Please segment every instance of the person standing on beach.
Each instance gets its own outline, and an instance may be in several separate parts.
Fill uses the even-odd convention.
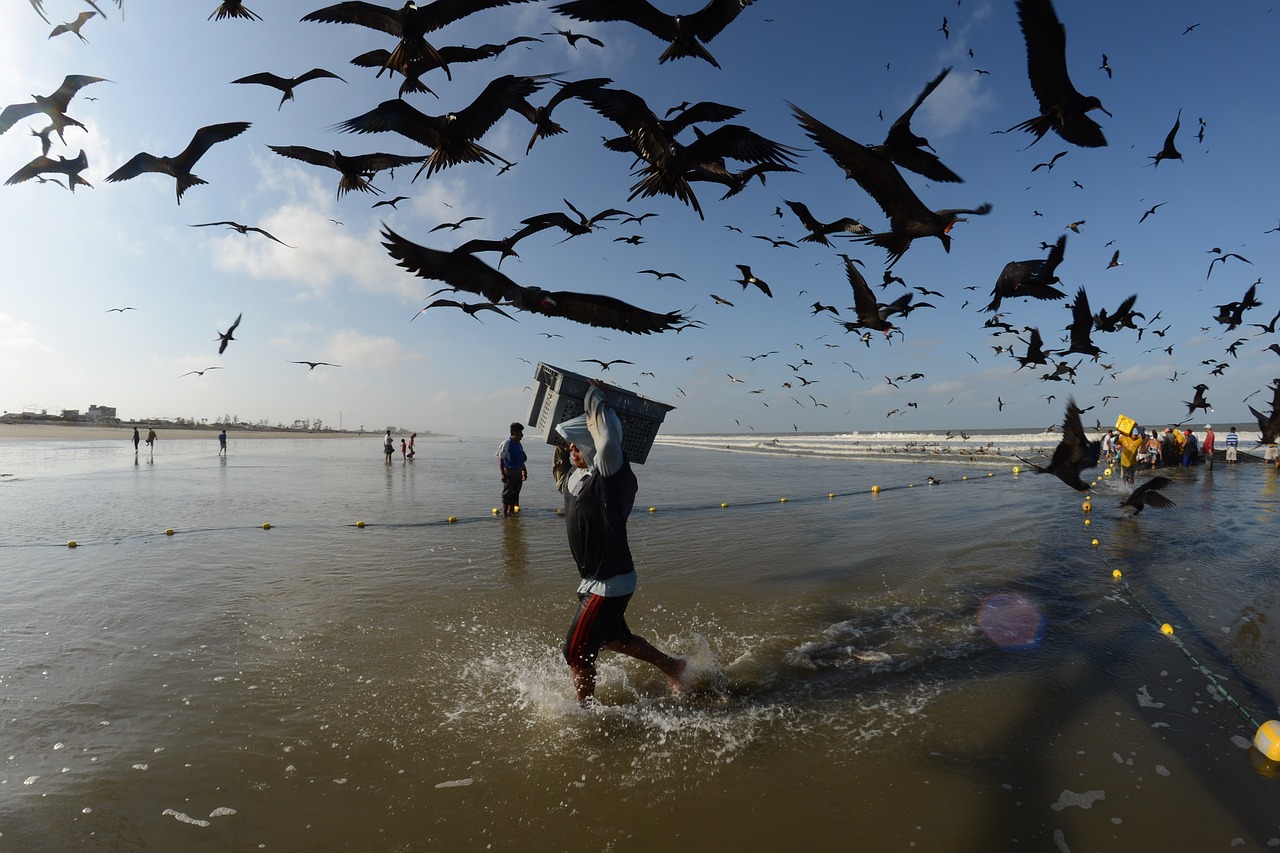
[[[225,428],[220,431],[218,436],[219,444],[219,455],[225,456],[227,451],[227,436]]]
[[[402,455],[402,464],[407,461],[407,444],[406,440],[402,438],[400,450]]]
[[[135,449],[135,455],[137,455],[139,451],[140,437],[139,429],[135,426],[133,430],[133,435],[132,439]]]
[[[1182,467],[1186,468],[1193,467],[1197,461],[1198,449],[1198,441],[1190,429],[1184,430],[1182,463]]]
[[[393,440],[390,428],[387,428],[384,439],[384,452],[385,460],[387,465],[391,465],[394,449]]]
[[[408,448],[407,457],[408,461],[413,461],[416,452],[414,445],[416,437],[416,432],[410,434],[408,441]]]
[[[154,452],[154,445],[157,438],[157,434],[154,428],[150,428],[146,440],[146,444],[148,445],[152,452]]]
[[[515,513],[519,503],[519,498],[523,482],[527,479],[526,454],[522,447],[523,425],[518,422],[511,422],[509,430],[509,437],[501,443],[496,455],[499,459],[501,481],[503,485],[502,494],[503,517],[507,517]]]
[[[1143,445],[1144,441],[1139,432],[1139,427],[1135,424],[1128,434],[1121,434],[1117,437],[1120,453],[1120,465],[1123,482],[1133,485],[1135,478],[1136,459],[1139,448]]]
[[[1214,462],[1213,454],[1214,454],[1215,435],[1211,424],[1206,424],[1205,429],[1206,433],[1204,439],[1201,443],[1200,448],[1205,460],[1206,469],[1212,470]]]
[[[1162,446],[1157,432],[1154,429],[1147,437],[1145,445],[1145,449],[1147,456],[1147,460],[1153,470],[1161,464]]]
[[[1225,440],[1226,447],[1225,454],[1225,460],[1226,464],[1237,464],[1239,437],[1236,427],[1231,426]]]
[[[665,675],[674,692],[680,692],[687,661],[663,653],[642,638],[631,633],[623,616],[636,587],[636,571],[627,540],[626,525],[638,488],[637,480],[622,450],[622,424],[604,396],[604,383],[591,379],[584,401],[585,414],[555,427],[568,446],[557,446],[552,469],[558,489],[563,493],[569,545],[581,579],[578,588],[579,609],[570,626],[562,652],[570,669],[578,702],[585,707],[593,704],[596,678],[595,660],[602,648],[653,664]]]

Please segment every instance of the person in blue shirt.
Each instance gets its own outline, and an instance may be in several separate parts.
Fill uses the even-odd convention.
[[[553,469],[557,487],[564,494],[566,523],[570,548],[580,576],[578,591],[579,609],[569,628],[563,649],[580,705],[589,706],[594,700],[597,655],[602,648],[655,665],[666,677],[673,691],[680,692],[687,661],[664,653],[630,631],[623,616],[636,587],[636,573],[627,538],[626,525],[639,485],[621,446],[622,430],[620,421],[606,400],[601,382],[593,379],[584,399],[585,414],[555,427],[568,446],[556,448]]]
[[[503,517],[508,517],[517,511],[522,484],[527,479],[526,456],[522,446],[523,424],[514,421],[510,426],[509,437],[501,443],[496,455],[499,459],[501,480],[503,484],[502,495]]]

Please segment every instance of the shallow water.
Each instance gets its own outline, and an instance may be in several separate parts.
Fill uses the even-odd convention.
[[[634,631],[693,662],[690,691],[674,699],[657,671],[630,660],[602,657],[599,709],[577,709],[558,647],[576,601],[546,446],[533,445],[521,516],[497,519],[496,440],[426,439],[414,463],[385,465],[374,439],[233,441],[229,459],[218,460],[215,441],[164,442],[136,460],[124,442],[0,442],[0,726],[5,764],[0,780],[0,849],[29,850],[450,850],[849,849],[853,838],[869,849],[1262,849],[1280,845],[1275,770],[1248,747],[1257,722],[1276,717],[1280,680],[1274,538],[1280,501],[1275,473],[1259,465],[1172,472],[1175,508],[1122,518],[1119,483],[1104,480],[1086,516],[1079,497],[1053,478],[1012,474],[1008,459],[890,461],[759,455],[660,445],[644,468],[630,534],[642,581],[627,616]],[[1176,627],[1176,637],[1245,710],[1236,710],[1145,612]]]

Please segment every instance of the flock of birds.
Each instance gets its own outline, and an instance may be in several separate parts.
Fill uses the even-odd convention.
[[[276,155],[338,173],[337,199],[351,193],[382,195],[375,183],[380,173],[414,169],[413,179],[424,179],[464,164],[488,164],[506,172],[516,163],[479,143],[499,121],[525,120],[531,130],[525,155],[540,141],[568,132],[557,119],[574,100],[617,127],[619,134],[603,141],[604,148],[633,157],[629,201],[669,196],[705,219],[700,186],[715,183],[729,199],[777,173],[795,172],[803,150],[736,123],[742,109],[709,101],[685,102],[664,112],[605,77],[570,80],[554,74],[498,75],[467,106],[432,116],[409,102],[453,81],[452,69],[548,38],[604,49],[603,40],[561,27],[473,48],[439,43],[448,26],[477,12],[539,0],[445,0],[391,7],[349,0],[306,13],[301,22],[354,25],[386,34],[386,47],[360,54],[350,64],[398,81],[396,96],[334,126],[348,135],[396,134],[421,147],[422,154],[328,152],[301,145],[268,145]],[[934,210],[910,187],[908,173],[939,184],[964,181],[911,126],[917,111],[953,71],[946,67],[929,81],[877,144],[858,141],[795,103],[787,102],[799,131],[884,213],[889,226],[878,231],[847,215],[823,222],[803,201],[782,199],[805,233],[795,241],[755,234],[776,249],[804,244],[833,248],[832,237],[885,251],[882,291],[897,282],[906,292],[882,301],[862,270],[865,261],[840,253],[852,299],[851,320],[837,305],[814,301],[812,314],[828,313],[863,345],[900,335],[912,311],[937,307],[916,297],[942,293],[908,283],[892,271],[918,238],[933,237],[950,253],[953,226],[993,210],[986,200],[966,208]],[[508,237],[464,240],[451,250],[425,246],[384,225],[381,235],[388,256],[411,274],[444,285],[418,313],[445,308],[515,320],[520,313],[549,316],[632,334],[679,332],[705,325],[682,311],[652,311],[604,294],[555,290],[518,282],[499,269],[521,241],[545,231],[564,233],[563,241],[590,234],[606,223],[642,225],[650,215],[610,207],[589,217],[564,198],[566,208],[525,217]],[[993,348],[1019,362],[1015,370],[1047,368],[1039,379],[1072,383],[1086,357],[1115,377],[1095,336],[1129,331],[1163,338],[1169,326],[1136,310],[1137,295],[1122,299],[1114,310],[1094,309],[1084,287],[1075,289],[1061,346],[1049,345],[1040,329],[1003,322],[1005,302],[1067,299],[1057,272],[1066,257],[1066,233],[1043,245],[1044,257],[1007,262],[997,278],[984,311],[994,336],[1013,336],[1025,349],[1002,344]],[[1068,72],[1066,29],[1050,0],[1015,0],[1036,114],[1000,133],[1026,133],[1033,144],[1049,137],[1076,148],[1099,149],[1108,143],[1093,113],[1111,115],[1096,96],[1079,93]],[[684,59],[721,67],[709,48],[753,4],[753,0],[711,0],[695,12],[672,16],[643,0],[570,0],[551,4],[551,11],[571,21],[637,26],[666,45],[656,62]],[[87,155],[50,157],[54,136],[65,145],[67,129],[89,130],[69,113],[82,91],[106,78],[70,73],[56,90],[0,110],[0,135],[27,119],[44,117],[48,126],[31,131],[42,151],[5,183],[56,182],[72,192],[86,186]],[[173,178],[178,205],[186,192],[207,182],[193,171],[211,148],[245,134],[251,122],[235,121],[201,126],[177,155],[138,152],[104,178],[114,184],[155,172]],[[281,93],[277,111],[295,98],[295,90],[347,81],[318,66],[291,78],[260,71],[229,82],[270,88]],[[1219,305],[1213,321],[1228,332],[1250,325],[1274,336],[1279,313],[1269,324],[1245,323],[1247,313],[1261,306],[1258,280],[1237,300]],[[1076,435],[1080,412],[1072,402],[1063,431],[1070,458],[1052,461],[1048,470],[1058,474],[1089,460]],[[70,33],[85,41],[84,27],[104,10],[87,0],[92,9],[53,29],[50,39]],[[191,224],[194,228],[223,227],[294,247],[264,229],[229,219]],[[208,18],[260,21],[262,17],[236,0],[222,0]],[[1150,165],[1183,158],[1177,147],[1181,109]],[[737,284],[773,299],[772,287],[747,264],[738,264]],[[1244,255],[1214,247],[1205,278],[1227,263],[1252,265]],[[1275,440],[1279,379],[1270,415],[1257,414],[1264,441]],[[1206,384],[1200,383],[1187,411],[1210,410]],[[239,317],[215,339],[223,354],[241,322]],[[1048,173],[1072,150],[1070,146],[1031,169]],[[452,234],[477,217],[466,216],[430,229]],[[803,360],[783,387],[808,386]],[[648,268],[637,273],[685,282],[678,272]],[[1205,362],[1211,375],[1221,376],[1229,361]],[[638,246],[646,237],[635,232],[613,240]],[[29,0],[36,13],[49,22],[41,0]],[[1241,337],[1225,351],[1232,357],[1247,340]],[[404,196],[374,202],[394,209]],[[714,303],[732,308],[732,300],[712,293]],[[1163,202],[1146,209],[1140,221],[1156,215]],[[1123,266],[1117,248],[1107,268]],[[596,360],[603,370],[624,360]],[[295,361],[312,369],[329,362]],[[1200,118],[1197,138],[1203,143],[1205,122]],[[1079,235],[1083,219],[1066,226]],[[1113,75],[1105,54],[1100,69]],[[951,38],[945,17],[940,32]]]

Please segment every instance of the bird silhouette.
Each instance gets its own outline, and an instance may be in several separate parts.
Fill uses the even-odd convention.
[[[400,201],[408,200],[408,197],[402,196],[397,196],[391,199],[387,199],[376,201],[371,207],[371,209],[375,209],[380,206],[389,206],[393,209],[398,209],[397,206]]]
[[[565,128],[551,119],[556,106],[567,100],[596,90],[611,83],[611,78],[582,78],[575,81],[554,81],[560,87],[544,106],[536,107],[523,98],[517,99],[512,108],[524,117],[535,127],[526,147],[526,154],[529,153],[537,140],[565,133]]]
[[[870,146],[872,150],[886,157],[900,167],[940,182],[962,182],[962,178],[942,163],[932,150],[927,139],[914,133],[909,126],[915,112],[927,97],[944,81],[951,69],[947,67],[930,81],[908,109],[892,124],[882,144],[878,146]]]
[[[1041,168],[1046,168],[1047,173],[1051,173],[1052,169],[1058,160],[1069,153],[1068,151],[1062,151],[1053,155],[1049,161],[1036,164],[1030,171],[1034,172]]]
[[[1084,288],[1080,287],[1071,307],[1072,313],[1072,322],[1066,329],[1069,333],[1069,347],[1059,354],[1079,353],[1091,356],[1096,360],[1103,352],[1092,343],[1091,336],[1093,325],[1093,318],[1089,306],[1088,298]]]
[[[332,366],[336,368],[341,367],[340,365],[319,361],[311,361],[302,360],[298,361],[291,361],[290,363],[309,365],[309,372],[319,366]]]
[[[1165,202],[1161,202],[1146,210],[1139,219],[1139,225],[1149,217],[1155,214],[1156,210],[1161,206],[1167,203]]]
[[[1142,313],[1134,311],[1132,307],[1136,304],[1137,294],[1125,298],[1114,312],[1110,314],[1103,308],[1093,318],[1094,327],[1097,331],[1106,333],[1115,332],[1122,328],[1139,329],[1133,318],[1147,319]]]
[[[937,237],[949,253],[951,238],[948,233],[957,221],[964,221],[959,214],[984,215],[992,209],[989,203],[973,209],[949,209],[934,211],[927,208],[910,188],[890,160],[827,126],[790,102],[790,107],[807,134],[845,171],[846,177],[854,179],[877,203],[890,219],[890,232],[859,236],[854,239],[875,244],[886,250],[891,268],[909,248],[914,239],[927,236]]]
[[[250,127],[250,122],[232,122],[206,126],[197,130],[187,147],[175,157],[158,156],[142,151],[105,178],[109,182],[119,182],[131,179],[147,172],[166,174],[176,179],[176,197],[179,204],[183,195],[190,187],[208,182],[191,173],[195,164],[214,144],[226,141],[239,135]]]
[[[1207,412],[1212,412],[1212,407],[1205,397],[1205,395],[1208,389],[1207,385],[1201,383],[1194,386],[1195,393],[1193,401],[1182,401],[1188,408],[1188,416],[1193,415],[1197,409],[1201,409]]]
[[[245,225],[232,221],[219,221],[206,223],[192,224],[188,227],[227,226],[243,235],[253,232],[259,233],[276,242],[289,248],[296,248],[285,243],[266,231],[258,227]]]
[[[35,158],[8,178],[6,185],[17,184],[35,178],[42,181],[41,174],[63,174],[67,176],[69,191],[74,192],[76,186],[81,185],[92,188],[91,184],[79,174],[88,167],[86,154],[82,149],[75,158],[69,160],[61,155],[55,160],[43,155]]]
[[[423,76],[436,69],[445,69],[451,65],[474,62],[498,57],[511,45],[528,42],[542,42],[537,37],[519,36],[499,44],[485,44],[477,47],[457,46],[446,46],[438,49],[436,59],[426,56],[409,62],[391,70],[402,74],[403,78],[398,94],[401,98],[410,93],[437,94],[421,81]],[[386,69],[393,53],[385,49],[375,49],[353,58],[350,63],[359,67]]]
[[[239,18],[249,20],[263,20],[260,16],[243,6],[242,0],[222,0],[207,20],[222,20],[228,18]]]
[[[806,205],[797,201],[784,200],[785,204],[789,207],[809,232],[807,236],[800,238],[800,242],[814,242],[831,248],[831,244],[826,235],[838,233],[859,234],[871,234],[871,229],[856,220],[849,217],[843,217],[828,223],[822,223],[813,216]]]
[[[1109,269],[1124,265],[1120,260],[1120,250],[1116,249],[1113,253],[1113,255],[1105,268]]]
[[[207,371],[211,370],[224,369],[216,366],[211,367],[208,367],[202,370],[193,370],[180,375],[178,378],[182,378],[188,375],[196,375],[203,376]]]
[[[1038,473],[1050,473],[1078,492],[1087,492],[1090,488],[1079,476],[1084,469],[1096,466],[1100,455],[1101,441],[1088,441],[1081,420],[1081,411],[1076,405],[1073,399],[1069,399],[1063,423],[1063,438],[1055,448],[1048,465],[1043,467],[1020,456],[1016,457],[1033,468]]]
[[[500,306],[490,302],[476,303],[464,303],[449,299],[436,299],[417,312],[410,320],[412,321],[431,308],[444,307],[457,308],[482,323],[478,315],[480,311],[491,311],[514,321],[516,319],[502,310]]]
[[[242,317],[242,312],[231,325],[226,332],[217,332],[218,336],[217,340],[221,342],[217,353],[221,354],[225,351],[230,341],[236,340],[233,336],[241,321]]]
[[[55,37],[69,32],[75,34],[83,43],[88,43],[86,38],[81,34],[80,30],[86,22],[97,14],[95,11],[84,11],[79,14],[75,20],[57,25],[47,38],[51,39]]]
[[[1007,263],[1002,270],[992,291],[992,301],[983,310],[987,312],[998,311],[1003,298],[1031,298],[1043,300],[1065,299],[1066,293],[1053,286],[1060,282],[1055,272],[1065,255],[1066,237],[1064,233],[1050,249],[1048,257],[1041,259],[1033,259]]]
[[[296,77],[286,78],[267,72],[256,73],[231,81],[234,84],[257,84],[269,86],[283,92],[278,108],[278,112],[286,101],[294,100],[294,88],[302,83],[317,79],[328,78],[337,79],[345,83],[345,79],[329,71],[316,67]]]
[[[1020,129],[1034,134],[1036,143],[1051,129],[1066,141],[1082,147],[1101,147],[1107,144],[1101,128],[1087,113],[1095,108],[1110,116],[1097,97],[1083,95],[1076,90],[1068,75],[1065,51],[1066,42],[1065,29],[1059,20],[1050,0],[1020,0],[1017,4],[1019,19],[1027,49],[1028,77],[1040,107],[1040,114],[1009,129]]]
[[[440,230],[447,229],[453,231],[460,229],[465,222],[474,221],[482,221],[482,217],[474,216],[465,216],[458,220],[451,222],[443,222],[429,229],[428,233],[432,233]]]
[[[593,358],[589,358],[580,360],[580,363],[596,363],[600,365],[602,370],[605,371],[609,370],[611,365],[621,363],[631,365],[635,363],[624,359],[614,359],[606,361],[604,360]]]
[[[127,307],[122,307],[107,309],[106,313],[110,313],[115,312],[123,313],[124,311],[137,310],[137,308],[129,306],[125,306]]]
[[[69,125],[88,130],[82,123],[66,115],[66,110],[71,100],[82,88],[97,82],[109,82],[104,79],[85,75],[67,75],[58,89],[48,96],[32,95],[32,102],[7,105],[0,113],[0,134],[7,132],[18,120],[43,112],[52,122],[53,129],[65,145],[64,132]]]
[[[1120,508],[1129,507],[1135,510],[1133,516],[1139,515],[1146,506],[1158,508],[1167,508],[1175,506],[1174,502],[1159,491],[1172,484],[1172,480],[1163,476],[1155,476],[1134,489],[1132,493],[1119,503]]]
[[[1246,290],[1242,300],[1216,306],[1219,310],[1214,320],[1226,326],[1228,331],[1233,330],[1242,324],[1244,312],[1253,308],[1261,307],[1262,303],[1256,298],[1257,281]]]
[[[1030,337],[1026,342],[1028,349],[1024,356],[1014,356],[1019,362],[1019,367],[1015,370],[1019,370],[1030,365],[1045,365],[1048,361],[1049,354],[1043,347],[1043,339],[1037,327],[1029,327]]]
[[[1251,261],[1236,253],[1227,252],[1223,253],[1211,260],[1206,275],[1206,281],[1212,273],[1215,263],[1221,262],[1225,266],[1226,261],[1230,258],[1236,259],[1248,264],[1252,265]]]
[[[660,281],[665,278],[672,278],[684,282],[684,278],[678,274],[673,272],[665,272],[652,269],[645,269],[637,271],[638,274],[649,274],[654,276],[656,280]]]
[[[736,266],[743,277],[734,281],[740,284],[745,292],[749,285],[753,285],[759,289],[767,296],[772,298],[772,293],[767,283],[753,274],[751,268],[747,265],[738,264]]]
[[[1099,66],[1099,70],[1104,70],[1110,80],[1112,77],[1112,72],[1107,55],[1104,53],[1102,57],[1101,65]]]
[[[401,267],[423,278],[443,281],[456,289],[481,295],[490,302],[532,313],[562,317],[579,323],[618,330],[634,334],[647,334],[670,330],[689,320],[675,311],[662,314],[648,311],[614,298],[602,295],[564,291],[548,291],[538,287],[520,285],[469,253],[461,250],[446,252],[417,245],[384,226],[382,232],[384,246]]]
[[[560,36],[565,38],[569,46],[576,49],[578,40],[585,40],[589,43],[602,48],[605,47],[604,42],[588,34],[578,33],[558,28],[554,28],[553,32],[545,32],[540,34],[547,36]]]
[[[862,329],[881,331],[887,338],[896,327],[889,319],[893,315],[907,313],[914,294],[908,292],[891,303],[885,304],[878,303],[865,278],[857,268],[855,260],[846,255],[841,255],[845,262],[846,276],[853,291],[854,299],[853,309],[857,317],[855,322],[842,321],[841,325],[848,331]]]
[[[373,109],[336,125],[341,131],[359,133],[396,132],[433,149],[414,176],[414,180],[424,172],[428,178],[441,169],[463,163],[474,162],[492,164],[495,160],[508,161],[477,143],[505,113],[544,85],[545,78],[504,75],[490,82],[470,105],[458,111],[435,116],[422,113],[401,99],[385,101]]]
[[[1180,127],[1180,120],[1181,110],[1179,110],[1173,126],[1167,135],[1162,148],[1157,154],[1150,157],[1153,161],[1152,166],[1157,168],[1160,161],[1167,159],[1176,159],[1181,160],[1182,156],[1177,150],[1174,143],[1175,137]]]
[[[1276,379],[1271,387],[1273,391],[1272,410],[1268,416],[1249,406],[1250,411],[1256,419],[1259,427],[1260,434],[1258,445],[1276,443],[1280,435],[1280,379]]]
[[[620,216],[628,215],[625,211],[613,208],[603,210],[589,218],[565,198],[561,200],[576,216],[577,220],[560,211],[554,211],[536,215],[522,220],[521,224],[528,226],[540,226],[541,228],[558,227],[569,235],[565,240],[578,236],[588,234],[595,229],[598,222],[607,221]]]
[[[322,151],[304,146],[284,146],[268,145],[269,149],[282,156],[338,171],[341,176],[335,196],[339,199],[349,191],[357,191],[378,194],[382,192],[369,181],[380,171],[426,162],[426,156],[406,156],[383,153],[373,153],[361,155],[345,155],[338,150]]]
[[[627,21],[670,43],[659,59],[660,64],[676,58],[699,57],[715,67],[721,67],[703,44],[712,40],[743,11],[747,4],[739,0],[709,0],[701,10],[685,15],[671,15],[661,12],[645,0],[572,0],[552,7],[551,11],[580,21],[595,22]]]

